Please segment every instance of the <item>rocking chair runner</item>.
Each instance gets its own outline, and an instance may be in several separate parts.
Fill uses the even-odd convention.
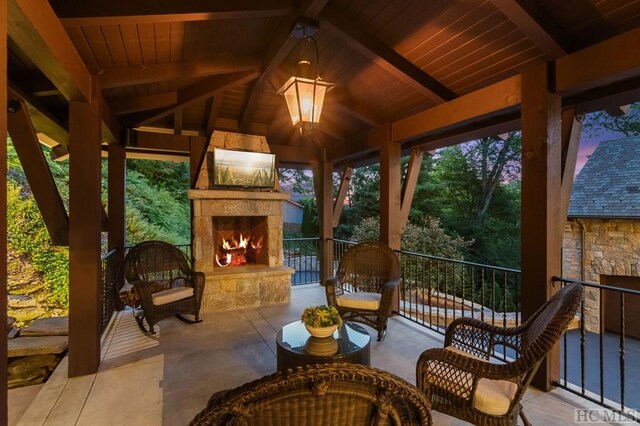
[[[199,313],[204,289],[204,274],[200,272],[194,272],[183,252],[172,245],[161,241],[148,241],[139,244],[130,249],[123,262],[125,277],[134,288],[143,309],[143,315],[136,315],[136,319],[140,328],[145,332],[155,333],[154,325],[163,319],[174,315],[179,319],[188,323],[200,323]],[[190,314],[195,316],[195,320],[185,318],[182,314]],[[144,327],[143,318],[148,322],[149,330]]]
[[[582,300],[583,290],[582,285],[574,284],[560,290],[523,324],[517,327],[497,327],[476,319],[466,317],[455,320],[447,328],[444,347],[426,350],[419,358],[417,366],[417,385],[430,399],[433,409],[478,425],[515,425],[520,414],[525,424],[529,425],[520,402],[530,382],[543,359],[559,339],[574,318]],[[489,359],[496,346],[502,346],[512,349],[518,355],[515,361],[502,364],[489,363]]]
[[[400,265],[398,257],[392,249],[382,243],[370,241],[360,243],[351,248],[342,256],[336,276],[326,281],[324,285],[328,304],[336,307],[343,319],[363,323],[374,327],[378,332],[378,341],[382,340],[386,334],[388,317],[392,315],[393,301],[396,296],[400,282]]]

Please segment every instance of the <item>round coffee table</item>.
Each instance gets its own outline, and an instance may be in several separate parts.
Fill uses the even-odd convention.
[[[360,364],[370,366],[370,336],[366,329],[356,323],[346,322],[337,330],[332,337],[322,338],[317,338],[310,335],[301,321],[297,321],[286,325],[279,331],[276,338],[277,350],[277,367],[279,372],[301,366],[312,364],[324,364],[344,362]]]

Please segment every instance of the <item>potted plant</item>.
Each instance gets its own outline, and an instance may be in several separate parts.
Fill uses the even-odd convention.
[[[310,334],[315,337],[327,337],[332,336],[338,326],[342,324],[342,320],[336,308],[332,306],[321,305],[319,306],[309,307],[305,308],[301,316],[301,320]]]

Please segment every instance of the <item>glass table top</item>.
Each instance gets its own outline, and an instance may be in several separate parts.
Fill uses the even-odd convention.
[[[297,321],[286,325],[279,331],[276,339],[277,345],[291,352],[307,355],[322,356],[337,356],[344,355],[356,352],[364,348],[370,344],[370,336],[366,329],[360,325],[352,322],[345,322],[334,332],[333,336],[324,338],[318,338],[311,336],[301,321]]]

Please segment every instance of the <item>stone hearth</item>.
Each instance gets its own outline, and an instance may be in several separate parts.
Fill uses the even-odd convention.
[[[189,192],[189,198],[193,200],[193,252],[195,269],[204,273],[206,278],[202,308],[203,312],[214,312],[290,302],[292,268],[284,266],[282,239],[283,234],[282,202],[290,198],[289,194],[273,190],[229,189],[217,189],[209,184],[209,162],[204,160],[195,189]],[[246,238],[249,231],[262,238],[262,247],[259,254],[248,264],[221,267],[215,260],[215,254],[220,255],[221,235],[227,239],[239,237],[242,232]],[[258,152],[269,152],[265,137],[244,135],[215,131],[209,144],[208,153],[215,147]],[[238,229],[232,230],[235,223]]]

